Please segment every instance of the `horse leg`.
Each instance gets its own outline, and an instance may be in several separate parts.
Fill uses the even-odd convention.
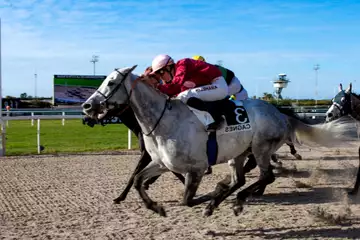
[[[275,153],[271,155],[271,159],[274,163],[273,168],[281,168],[282,166],[282,162],[278,160],[277,153],[276,155]]]
[[[302,160],[302,156],[298,154],[295,148],[293,143],[291,141],[287,143],[286,144],[290,147],[290,151],[293,156],[298,160]]]
[[[256,160],[253,154],[250,154],[248,157],[248,161],[246,163],[244,167],[244,173],[248,173],[249,172],[257,166]]]
[[[226,178],[217,184],[215,191],[211,193],[213,197],[210,202],[207,206],[204,211],[204,216],[211,216],[215,208],[219,206],[222,201],[223,201],[234,192],[238,189],[245,184],[245,183],[244,162],[249,153],[245,152],[237,157],[233,159],[228,161],[229,166],[231,170],[231,178]]]
[[[269,184],[273,182],[275,179],[275,177],[273,173],[273,169],[277,167],[271,165],[270,160],[270,158],[274,155],[273,153],[281,146],[281,142],[274,140],[276,141],[268,141],[262,142],[257,145],[262,146],[262,148],[256,148],[254,152],[254,156],[255,156],[257,161],[259,158],[259,160],[258,164],[260,169],[260,173],[266,175],[265,173],[269,173],[268,174],[269,179],[273,178],[272,182],[269,182]],[[262,196],[264,193],[267,184],[258,187],[253,190],[252,195],[255,196]],[[281,167],[280,163],[281,162],[277,163]]]
[[[250,186],[243,190],[238,193],[236,198],[236,202],[233,208],[233,209],[235,216],[239,216],[237,215],[242,212],[243,208],[243,204],[245,203],[247,197],[251,194],[256,190],[265,190],[265,187],[269,184],[273,182],[274,182],[275,178],[274,174],[272,172],[271,167],[267,172],[265,172],[260,176],[259,180],[252,184]]]
[[[160,176],[155,176],[155,177],[147,179],[148,180],[144,181],[144,186],[145,190],[148,190],[149,189],[149,185],[153,184]],[[185,184],[185,179],[183,175],[175,172],[171,172],[183,183],[181,184]]]
[[[255,196],[262,196],[264,193],[267,185],[272,183],[273,181],[274,183],[275,177],[275,176],[273,172],[273,167],[271,164],[269,167],[269,170],[266,177],[269,179],[269,182],[266,184],[260,186],[253,191],[252,195]]]
[[[253,154],[250,154],[248,157],[248,161],[246,163],[244,167],[244,173],[248,173],[257,166],[256,160]],[[278,164],[279,167],[281,167],[282,163],[277,159],[276,154],[272,154],[271,157],[271,158],[274,162]]]
[[[159,176],[163,173],[168,171],[168,169],[164,167],[160,166],[160,164],[155,162],[151,162],[148,166],[135,176],[134,183],[134,185],[140,196],[145,204],[146,208],[147,208],[165,217],[166,215],[165,211],[163,207],[159,205],[151,199],[150,198],[145,191],[143,183],[144,179],[153,178],[151,177]]]
[[[119,204],[120,202],[125,200],[127,195],[131,188],[133,184],[136,173],[137,174],[141,171],[151,162],[151,158],[147,151],[144,148],[141,153],[141,156],[137,165],[128,182],[123,192],[117,198],[113,200],[115,204]]]
[[[195,172],[190,172],[186,173],[185,184],[185,191],[183,199],[183,205],[185,205],[191,207],[192,207],[201,203],[195,199],[194,198],[201,181],[204,174],[205,173],[199,172],[197,172],[193,171]]]
[[[271,156],[271,160],[275,163],[278,163],[279,161],[276,154],[272,154]]]
[[[358,150],[359,158],[359,164],[357,174],[356,181],[354,186],[353,189],[348,192],[349,195],[353,195],[357,194],[360,186],[360,146]]]
[[[263,148],[256,148],[256,152],[253,153],[257,161],[257,163],[260,169],[260,175],[259,180],[252,184],[248,187],[237,194],[237,199],[235,204],[233,208],[235,215],[238,215],[243,209],[243,205],[247,197],[251,194],[256,191],[257,194],[263,194],[267,185],[272,183],[276,179],[272,171],[272,167],[270,163],[271,152],[275,152],[275,150],[279,144],[279,142],[270,143],[266,144],[267,143],[258,144]]]

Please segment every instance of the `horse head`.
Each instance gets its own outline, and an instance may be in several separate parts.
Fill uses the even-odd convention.
[[[131,73],[136,68],[136,64],[135,66],[121,69],[116,69],[107,76],[100,86],[82,105],[84,113],[90,117],[94,119],[101,119],[106,116],[109,110],[121,107],[128,104],[131,96],[131,89],[127,89],[125,82],[125,80],[133,76]]]
[[[348,89],[344,90],[343,91],[342,84],[339,85],[339,91],[332,100],[332,104],[326,113],[326,122],[329,122],[333,120],[349,114],[351,114],[352,108],[352,84],[350,83]]]

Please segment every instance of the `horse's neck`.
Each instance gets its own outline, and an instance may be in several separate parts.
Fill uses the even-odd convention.
[[[166,102],[166,98],[160,94],[154,89],[143,82],[139,81],[140,82],[136,83],[132,91],[132,94],[130,100],[130,106],[133,110],[141,128],[144,133],[148,133],[148,132],[152,131],[162,114]],[[126,88],[129,92],[132,87],[133,80],[137,76],[133,75],[131,77],[132,81],[126,81]]]
[[[359,99],[355,96],[352,93],[351,98],[351,116],[357,120],[359,120],[360,122],[360,99]]]

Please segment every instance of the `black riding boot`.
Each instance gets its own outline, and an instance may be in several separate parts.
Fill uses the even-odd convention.
[[[206,111],[211,115],[214,120],[214,122],[208,125],[206,128],[207,131],[216,131],[222,120],[221,115],[221,114],[218,109],[214,106],[211,107],[210,104],[206,104],[205,102],[200,99],[193,97],[192,97],[188,99],[187,104],[188,105],[201,111]]]

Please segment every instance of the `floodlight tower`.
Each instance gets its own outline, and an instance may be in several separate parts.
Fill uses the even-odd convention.
[[[320,65],[319,64],[315,64],[317,65],[314,65],[313,69],[315,72],[315,104],[317,107],[318,91],[318,70],[320,69]]]
[[[275,90],[275,97],[278,99],[276,100],[282,99],[281,93],[283,89],[287,87],[287,86],[290,81],[285,73],[280,73],[282,74],[278,74],[278,79],[274,80],[276,81],[271,81],[273,82],[273,86]]]
[[[93,75],[95,75],[95,66],[96,62],[100,61],[99,60],[99,56],[95,55],[93,55],[91,60],[89,61],[93,63]]]
[[[35,71],[34,76],[34,97],[36,100],[37,96],[37,71]]]

